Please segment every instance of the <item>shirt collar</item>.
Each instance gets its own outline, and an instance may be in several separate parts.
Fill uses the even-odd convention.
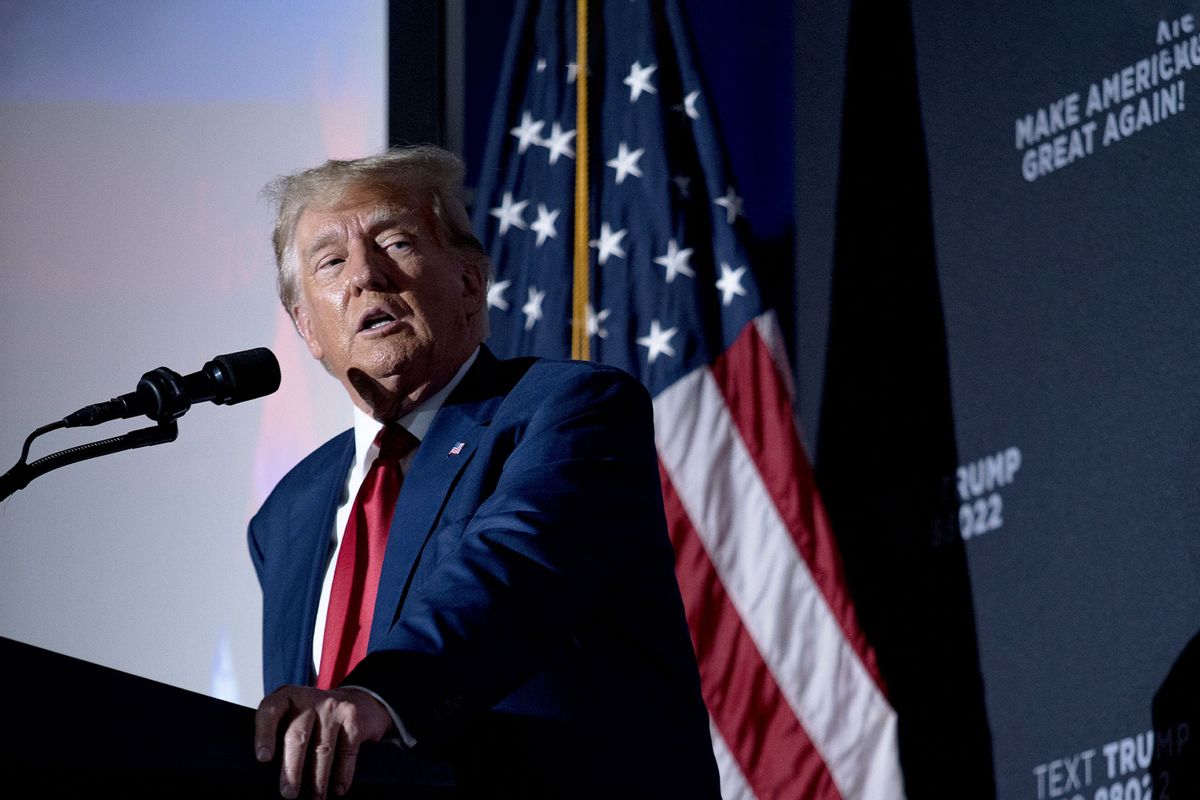
[[[456,373],[439,391],[426,399],[414,409],[400,418],[397,422],[420,441],[424,438],[434,418],[450,394],[459,384],[478,357],[480,350],[478,346]],[[354,405],[354,428],[356,463],[365,469],[370,459],[374,459],[373,445],[375,438],[384,425]]]

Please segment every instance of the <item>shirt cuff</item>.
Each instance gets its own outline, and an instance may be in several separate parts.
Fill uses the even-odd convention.
[[[397,735],[387,734],[382,741],[394,744],[402,749],[409,749],[417,745],[417,740],[409,732],[402,721],[391,706],[375,692],[368,688],[356,685],[343,685],[338,688],[353,689],[364,692],[380,703],[386,710],[391,718]]]

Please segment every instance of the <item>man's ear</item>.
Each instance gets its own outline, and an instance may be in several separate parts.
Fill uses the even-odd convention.
[[[312,356],[319,361],[323,359],[323,351],[315,335],[312,321],[302,303],[297,303],[292,308],[292,317],[298,333],[304,340]]]
[[[473,316],[486,306],[486,292],[483,271],[479,265],[468,261],[463,264],[463,277],[464,287],[463,296],[468,316]]]

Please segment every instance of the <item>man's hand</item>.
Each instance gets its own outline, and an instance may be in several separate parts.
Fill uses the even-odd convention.
[[[313,798],[326,798],[331,778],[335,794],[341,795],[348,791],[353,777],[360,745],[366,741],[380,741],[393,725],[386,708],[366,692],[349,688],[324,691],[308,687],[284,686],[262,699],[256,714],[255,750],[258,761],[269,762],[274,758],[277,738],[282,729],[283,750],[279,792],[286,798],[297,798],[305,776],[309,775]]]

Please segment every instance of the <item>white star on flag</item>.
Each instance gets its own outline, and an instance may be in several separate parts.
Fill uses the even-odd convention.
[[[568,62],[567,67],[567,75],[566,80],[567,84],[573,84],[577,81],[578,65],[576,62]]]
[[[644,147],[630,152],[626,143],[622,141],[619,145],[618,153],[616,157],[606,162],[606,166],[616,169],[616,183],[620,185],[628,173],[638,177],[642,177],[642,173],[637,163],[644,153]]]
[[[727,213],[727,223],[732,224],[738,216],[742,214],[743,202],[742,198],[737,195],[732,186],[728,186],[726,195],[713,200],[714,204],[724,207]]]
[[[499,233],[504,236],[511,225],[523,230],[527,228],[527,224],[522,217],[522,213],[529,200],[524,200],[514,203],[510,191],[503,194],[501,206],[490,210],[490,214],[499,220]]]
[[[689,199],[690,195],[690,185],[691,177],[682,175],[672,177],[673,184],[674,183],[683,199]]]
[[[668,250],[666,254],[654,259],[654,263],[662,265],[666,268],[666,283],[672,283],[677,274],[682,274],[688,277],[694,277],[694,273],[688,263],[693,252],[692,248],[679,249],[676,241],[673,237],[668,243]]]
[[[610,256],[625,258],[626,254],[620,242],[627,233],[626,229],[613,231],[608,222],[602,222],[599,239],[589,241],[589,246],[598,249],[598,263],[604,266]]]
[[[528,300],[522,307],[521,311],[526,317],[524,328],[527,332],[532,329],[535,323],[543,318],[542,303],[547,292],[538,290],[531,285],[528,289]]]
[[[518,154],[524,154],[531,143],[540,143],[540,133],[545,123],[541,120],[534,120],[530,112],[524,111],[520,125],[511,129],[509,133],[518,139]]]
[[[742,285],[741,280],[747,268],[743,266],[733,270],[729,264],[722,262],[720,266],[721,276],[716,282],[716,288],[722,292],[722,306],[729,306],[735,296],[746,296],[746,291]]]
[[[576,130],[563,131],[559,121],[553,121],[550,137],[539,142],[541,146],[547,147],[549,151],[549,162],[552,166],[561,154],[570,158],[575,159],[575,152],[571,146],[571,142],[576,136]]]
[[[488,307],[494,307],[504,311],[509,311],[509,304],[507,300],[504,296],[504,293],[511,284],[512,280],[502,280],[494,282],[488,289],[487,296],[487,303]]]
[[[670,339],[677,333],[677,328],[673,327],[665,330],[662,329],[659,320],[655,319],[651,321],[650,332],[645,336],[640,337],[636,340],[637,344],[648,348],[647,360],[652,365],[661,353],[673,358],[676,354],[670,343]]]
[[[700,116],[695,104],[700,95],[699,91],[695,90],[685,96],[683,104],[683,110],[688,117],[693,120],[699,119]]]
[[[586,327],[589,335],[601,338],[607,338],[609,332],[602,326],[611,313],[609,309],[602,309],[598,312],[595,311],[591,303],[586,304]]]
[[[531,229],[538,234],[535,246],[540,247],[547,238],[556,238],[557,234],[555,222],[560,213],[558,209],[551,211],[542,203],[538,203],[537,211],[538,215],[538,219],[531,225]]]
[[[545,58],[538,58],[536,65],[536,69],[538,73],[544,72],[547,67],[547,62]]]
[[[636,102],[642,93],[656,94],[656,88],[649,83],[650,76],[657,68],[657,64],[652,64],[643,68],[638,60],[631,66],[629,75],[621,81],[630,87],[630,103]]]

